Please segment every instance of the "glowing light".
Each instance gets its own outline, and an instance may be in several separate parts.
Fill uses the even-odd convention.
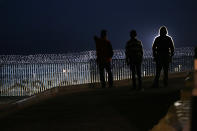
[[[181,106],[182,104],[182,103],[178,101],[174,103],[174,106]]]
[[[174,70],[176,71],[174,72],[178,72],[179,70],[179,68],[177,66]]]
[[[71,71],[70,70],[63,69],[63,73],[67,73]]]
[[[178,65],[178,70],[181,71],[181,69],[182,65]]]

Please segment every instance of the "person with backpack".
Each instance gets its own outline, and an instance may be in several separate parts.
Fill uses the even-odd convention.
[[[106,84],[104,74],[104,70],[105,68],[108,74],[109,89],[110,88],[114,87],[113,86],[113,78],[111,68],[111,64],[112,58],[114,53],[113,52],[112,46],[110,42],[107,38],[107,32],[106,30],[102,30],[101,32],[101,36],[99,39],[96,35],[94,38],[96,44],[96,48],[97,62],[99,68],[100,78],[102,88],[105,88],[106,86]]]
[[[142,85],[141,70],[141,66],[143,59],[143,51],[142,42],[140,41],[136,38],[137,36],[137,32],[135,30],[131,30],[130,35],[131,38],[126,44],[125,50],[126,60],[127,65],[129,65],[132,73],[132,78],[133,84],[132,82],[133,89],[136,89],[140,90],[142,89]],[[137,73],[138,81],[138,87],[137,89],[136,83],[136,75]]]
[[[169,63],[173,62],[172,61],[172,58],[174,54],[174,43],[172,39],[168,34],[168,31],[166,27],[165,26],[161,26],[159,30],[159,34],[161,34],[157,37],[156,37],[153,43],[152,48],[154,61],[156,62],[156,74],[153,85],[154,88],[158,88],[159,86],[159,79],[162,68],[164,71],[164,75],[163,82],[165,87],[169,86],[168,85],[168,75]]]

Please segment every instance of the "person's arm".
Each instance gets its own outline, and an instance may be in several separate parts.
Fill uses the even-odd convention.
[[[143,51],[143,46],[141,41],[140,40],[140,45],[142,57],[143,57],[144,52]]]
[[[99,55],[99,51],[97,50],[99,50],[98,45],[99,47],[98,42],[99,38],[96,36],[94,36],[95,45],[96,49],[96,54],[97,58]]]
[[[153,57],[156,58],[156,56],[157,50],[156,52],[157,48],[157,38],[156,38],[153,43],[152,48],[153,53]]]
[[[129,64],[128,51],[128,43],[126,43],[125,49],[125,53],[126,59],[125,57],[126,63],[128,66]]]
[[[158,53],[157,47],[158,45],[158,36],[154,41],[152,46],[153,56],[153,61],[157,61]]]
[[[171,37],[170,40],[170,48],[169,46],[171,53],[170,55],[173,56],[174,54],[174,49],[175,49],[173,40],[172,39]]]

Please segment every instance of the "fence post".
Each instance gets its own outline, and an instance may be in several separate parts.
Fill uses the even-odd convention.
[[[94,87],[94,82],[95,84],[94,77],[94,73],[95,75],[94,69],[96,69],[92,66],[94,66],[93,63],[94,65],[94,60],[92,59],[89,60],[89,64],[90,78],[90,83],[89,87],[92,88]]]
[[[197,123],[196,125],[197,119],[197,47],[195,48],[195,52],[194,67],[194,87],[192,95],[192,110],[191,114],[192,112],[191,117],[191,127],[190,131],[197,131]]]

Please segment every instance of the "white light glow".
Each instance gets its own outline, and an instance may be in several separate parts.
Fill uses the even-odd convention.
[[[71,71],[70,70],[63,69],[63,73],[67,73]]]
[[[174,105],[175,106],[179,106],[183,104],[181,103],[178,101],[179,102],[175,102]]]

